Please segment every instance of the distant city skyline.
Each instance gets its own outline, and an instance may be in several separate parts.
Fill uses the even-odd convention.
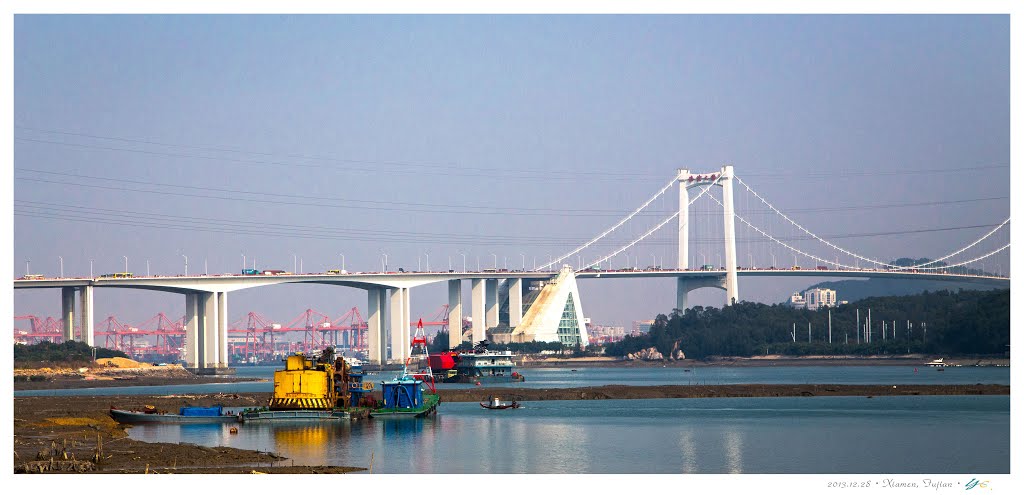
[[[938,257],[968,244],[1010,215],[1009,17],[1004,15],[782,16],[733,15],[549,16],[307,16],[19,15],[14,19],[14,271],[73,276],[123,271],[170,275],[188,272],[237,273],[245,266],[320,273],[333,268],[355,271],[504,267],[530,269],[579,245],[611,226],[671,180],[678,168],[710,173],[728,162],[760,194],[808,228],[855,252],[881,258]],[[580,283],[583,311],[594,324],[626,327],[674,309],[673,280]],[[365,291],[315,286],[281,286],[241,291],[230,295],[230,322],[252,310],[283,323],[310,307],[335,317],[367,304]],[[96,293],[96,320],[115,314],[122,322],[141,323],[161,311],[174,319],[185,312],[181,296],[107,288]],[[693,207],[691,265],[721,259],[721,211],[711,203]],[[674,222],[610,262],[610,267],[675,264]],[[612,251],[678,208],[674,190],[656,201],[637,227],[565,262],[582,265]],[[821,278],[741,281],[740,299],[777,304]],[[738,226],[740,265],[788,265],[798,261]],[[15,291],[14,313],[59,316],[60,296],[52,291]],[[796,244],[804,235],[772,218],[752,195],[737,196],[737,211]],[[448,299],[441,284],[412,290],[412,318],[432,316]],[[691,305],[722,306],[723,291],[703,288],[691,297]],[[987,270],[1009,272],[1007,251]]]

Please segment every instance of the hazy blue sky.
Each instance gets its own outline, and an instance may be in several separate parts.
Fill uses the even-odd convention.
[[[308,272],[338,267],[343,252],[348,270],[380,270],[382,249],[394,268],[414,269],[427,251],[432,269],[468,262],[519,267],[563,253],[603,230],[667,183],[679,166],[708,172],[730,162],[745,182],[806,227],[853,251],[886,260],[904,256],[939,257],[972,241],[1009,215],[1009,16],[826,16],[672,15],[602,16],[355,16],[30,16],[15,18],[14,270],[56,275],[63,255],[65,275],[87,275],[91,258],[97,274],[128,269],[136,273],[182,274],[184,253],[191,272],[238,272],[244,255],[261,268],[292,269],[295,254]],[[229,299],[232,322],[252,310],[284,323],[310,307],[337,317],[355,305],[365,314],[364,291],[317,286],[282,286],[233,293]],[[674,281],[581,281],[584,311],[598,324],[625,324],[673,309]],[[176,319],[184,312],[184,297],[141,291],[97,291],[96,320],[113,315],[135,325],[161,311]],[[708,202],[695,210],[694,260],[719,254],[720,221]],[[774,303],[817,279],[741,280],[740,298]],[[676,206],[674,190],[636,224],[582,255],[592,260],[643,232]],[[674,225],[627,252],[642,265],[675,263]],[[740,265],[792,264],[792,256],[755,241],[738,225]],[[59,292],[16,291],[14,314],[59,315]],[[798,233],[766,215],[748,195],[737,194],[737,210],[776,235],[791,238]],[[443,286],[412,290],[412,316],[431,316],[447,299]],[[722,305],[725,292],[705,288],[690,297],[694,304]],[[985,266],[988,271],[1009,271],[1009,253]],[[832,260],[833,252],[800,240],[800,245]]]

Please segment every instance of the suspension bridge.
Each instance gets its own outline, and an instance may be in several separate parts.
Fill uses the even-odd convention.
[[[127,288],[171,292],[185,295],[186,313],[182,320],[186,361],[191,368],[213,370],[228,367],[227,293],[277,284],[305,283],[353,287],[368,291],[365,347],[370,362],[405,361],[410,349],[410,289],[427,284],[448,283],[448,319],[462,322],[462,280],[471,281],[472,340],[484,340],[487,330],[499,324],[499,310],[507,311],[504,321],[513,329],[511,340],[535,334],[521,332],[519,327],[557,326],[559,338],[570,338],[587,345],[576,278],[601,279],[668,277],[677,279],[676,308],[687,308],[689,292],[708,286],[725,290],[725,305],[741,301],[739,278],[753,277],[887,278],[950,281],[992,288],[1009,287],[1009,276],[1002,276],[1002,259],[1009,270],[1009,217],[997,223],[970,227],[986,231],[951,247],[934,259],[898,264],[896,254],[886,257],[856,252],[836,241],[844,236],[815,233],[772,204],[735,174],[734,167],[728,164],[717,170],[696,173],[682,168],[648,200],[596,236],[541,265],[527,271],[524,254],[522,270],[498,268],[496,255],[493,269],[466,270],[464,257],[462,270],[381,272],[280,273],[138,277],[128,273],[86,278],[51,278],[30,275],[14,281],[14,289],[61,288],[62,322],[80,321],[80,332],[74,332],[74,325],[61,325],[63,340],[79,339],[94,346],[93,297],[94,288]],[[673,190],[678,190],[678,207],[660,217],[656,205],[663,207]],[[561,327],[557,316],[571,310],[574,327]],[[540,315],[535,302],[553,298],[559,299]],[[895,235],[917,232],[967,229],[950,227],[889,233]],[[464,339],[460,332],[449,332],[452,348]],[[652,263],[643,269],[640,265],[640,253],[650,254]],[[551,293],[538,290],[545,285],[563,288]],[[749,264],[740,267],[741,250]],[[674,245],[676,253],[666,253],[664,247]],[[737,211],[737,193],[743,206]],[[776,263],[792,257],[794,263]]]

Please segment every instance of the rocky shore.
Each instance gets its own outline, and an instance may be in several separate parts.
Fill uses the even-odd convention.
[[[184,444],[139,442],[128,438],[125,428],[112,420],[108,413],[110,406],[133,408],[148,404],[164,410],[175,410],[183,405],[204,406],[248,407],[267,404],[270,393],[249,394],[202,394],[159,396],[55,396],[14,398],[14,472],[156,473],[340,473],[363,470],[362,467],[330,466],[293,466],[291,461],[274,453]],[[887,395],[1009,395],[1010,387],[1006,385],[743,385],[684,385],[638,386],[613,385],[563,389],[485,388],[438,390],[443,402],[478,402],[493,394],[507,400],[530,401],[555,400],[646,399],[671,398],[862,396],[866,398]]]

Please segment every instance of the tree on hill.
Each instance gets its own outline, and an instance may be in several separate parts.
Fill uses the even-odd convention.
[[[14,363],[43,362],[61,363],[88,362],[93,360],[93,348],[82,342],[74,341],[66,341],[60,344],[56,344],[49,342],[43,342],[32,345],[14,344]],[[95,347],[97,359],[118,357],[129,358],[124,352],[99,347]]]
[[[667,315],[659,315],[648,334],[609,344],[605,350],[608,355],[620,356],[653,346],[665,356],[677,345],[688,357],[700,359],[715,355],[746,356],[768,353],[794,355],[821,354],[892,354],[914,352],[953,354],[1002,354],[1008,351],[1010,322],[1009,290],[988,291],[936,291],[913,296],[874,297],[826,310],[811,311],[782,304],[771,305],[743,302],[721,308],[699,306]],[[872,316],[871,343],[858,332],[858,311],[860,326],[865,324],[870,309]],[[832,340],[828,340],[829,318],[831,314]],[[881,337],[884,322],[885,338]]]

